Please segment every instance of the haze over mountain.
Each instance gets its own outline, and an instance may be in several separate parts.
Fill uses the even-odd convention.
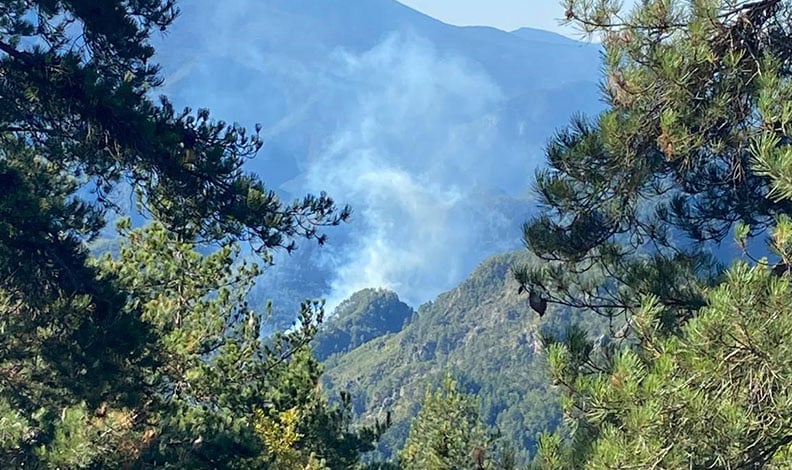
[[[177,103],[203,103],[217,119],[232,116],[248,127],[261,122],[266,147],[248,166],[287,199],[308,192],[328,191],[339,203],[353,205],[353,223],[329,231],[330,245],[320,250],[302,245],[291,268],[274,268],[263,278],[263,296],[275,297],[277,307],[310,296],[326,296],[332,306],[363,287],[391,288],[414,307],[455,285],[487,256],[519,246],[519,227],[531,210],[529,187],[535,166],[542,161],[545,141],[576,112],[595,112],[599,107],[596,81],[600,48],[547,32],[523,29],[511,33],[485,27],[450,27],[392,0],[233,0],[222,3],[198,0],[181,4],[182,17],[158,48],[166,79],[165,91]]]

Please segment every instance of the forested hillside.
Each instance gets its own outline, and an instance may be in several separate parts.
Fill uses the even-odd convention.
[[[334,310],[332,319],[324,323],[311,343],[314,353],[319,360],[323,360],[336,353],[343,353],[355,348],[370,340],[391,333],[400,331],[412,318],[414,314],[413,309],[399,299],[396,293],[383,289],[374,289],[370,288],[356,292],[349,298],[345,300]]]
[[[529,455],[536,450],[538,434],[544,430],[557,429],[561,419],[557,397],[548,380],[545,357],[541,352],[543,335],[563,333],[573,317],[563,309],[551,309],[543,320],[530,308],[527,297],[518,293],[518,285],[513,277],[512,268],[529,262],[531,258],[525,252],[495,256],[485,261],[460,285],[419,308],[412,321],[397,333],[385,334],[343,354],[332,356],[325,364],[324,384],[328,393],[342,390],[351,393],[353,409],[365,422],[392,412],[393,425],[384,436],[379,449],[389,457],[403,446],[411,420],[420,408],[426,391],[440,385],[447,373],[452,375],[463,391],[479,397],[483,422],[501,432],[504,440],[519,450],[519,460],[525,463]],[[594,332],[597,319],[586,319]],[[603,329],[606,324],[599,322],[598,328]]]

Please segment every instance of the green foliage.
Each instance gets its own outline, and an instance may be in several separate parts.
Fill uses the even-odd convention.
[[[256,266],[242,265],[232,270],[234,247],[226,246],[207,256],[200,255],[193,244],[157,224],[142,229],[124,233],[129,242],[121,250],[117,261],[107,256],[100,262],[105,272],[115,273],[121,287],[128,297],[127,309],[140,312],[140,317],[155,329],[158,340],[151,348],[157,356],[157,366],[144,378],[161,396],[162,402],[154,405],[165,407],[161,418],[151,417],[159,436],[150,442],[147,449],[152,455],[144,457],[157,462],[195,466],[200,464],[196,456],[203,448],[212,450],[214,462],[222,462],[231,457],[214,447],[243,433],[248,417],[238,411],[266,398],[255,389],[261,389],[267,372],[266,357],[262,357],[258,336],[258,321],[254,313],[247,310],[243,299],[258,271]],[[242,447],[254,446],[255,441],[249,437],[236,444]],[[122,229],[128,230],[129,222],[121,222]],[[192,445],[198,439],[202,445]]]
[[[122,247],[117,261],[107,256],[101,261],[105,271],[115,272],[129,299],[127,308],[139,310],[143,319],[154,327],[159,341],[153,348],[158,358],[158,365],[149,371],[145,379],[157,393],[143,412],[150,413],[147,420],[153,432],[141,456],[142,461],[153,464],[195,468],[220,466],[243,467],[278,466],[283,454],[276,450],[266,450],[266,433],[256,432],[256,424],[268,419],[278,423],[293,410],[301,415],[299,423],[284,424],[293,428],[299,439],[292,442],[298,456],[302,452],[324,460],[330,468],[347,468],[356,462],[361,451],[370,449],[380,430],[366,428],[352,432],[346,409],[329,407],[317,386],[321,369],[306,346],[315,334],[323,313],[319,303],[304,303],[300,321],[288,334],[276,335],[266,346],[260,338],[260,315],[248,308],[244,299],[260,269],[244,261],[235,263],[237,248],[227,245],[208,255],[199,254],[195,246],[157,224],[127,233],[128,245]]]
[[[410,426],[409,435],[404,447],[399,453],[400,467],[405,470],[420,469],[478,469],[491,468],[488,462],[489,439],[484,425],[479,416],[479,405],[474,398],[461,392],[456,382],[449,376],[444,381],[442,387],[435,391],[427,391],[421,410]]]
[[[267,450],[267,441],[256,430],[256,423],[267,417],[278,417],[291,410],[299,410],[300,418],[295,429],[300,439],[294,443],[296,455],[316,456],[330,468],[349,468],[356,463],[361,452],[370,450],[383,429],[379,427],[352,430],[348,401],[339,406],[329,406],[318,385],[321,368],[307,347],[322,317],[321,304],[304,303],[300,321],[288,334],[277,335],[265,346],[260,338],[259,314],[248,309],[244,298],[260,268],[244,261],[236,263],[236,247],[227,245],[210,254],[201,256],[196,245],[158,224],[130,231],[128,221],[121,221],[125,241],[116,260],[108,255],[94,262],[100,281],[112,275],[114,285],[127,299],[120,313],[138,317],[148,328],[151,338],[142,354],[149,359],[138,366],[138,376],[125,376],[118,388],[142,389],[137,400],[120,401],[111,394],[88,394],[90,404],[68,394],[58,397],[25,393],[25,387],[52,393],[52,384],[39,384],[25,376],[38,361],[25,362],[4,379],[20,385],[17,393],[4,389],[0,418],[6,425],[1,441],[4,465],[17,465],[24,462],[44,466],[80,467],[134,465],[188,468],[278,468],[279,452]],[[29,399],[39,407],[25,409],[23,398]],[[47,371],[56,378],[65,379],[54,371]]]
[[[4,196],[0,200],[0,331],[4,339],[0,351],[0,394],[7,409],[0,419],[14,423],[13,429],[23,429],[22,433],[10,433],[0,449],[0,461],[4,466],[39,465],[48,466],[47,462],[60,462],[64,465],[78,465],[82,454],[69,456],[64,449],[68,442],[94,455],[120,444],[112,434],[100,443],[100,434],[111,422],[103,419],[91,424],[92,430],[77,431],[75,422],[88,420],[91,411],[109,403],[120,413],[144,399],[143,369],[154,364],[144,345],[151,339],[151,329],[138,316],[123,309],[125,299],[112,276],[102,276],[98,269],[88,263],[88,255],[80,239],[102,224],[96,212],[70,195],[76,188],[71,178],[19,142],[2,146],[0,154],[0,183]]]
[[[518,272],[518,279],[556,302],[625,321],[624,327],[610,339],[593,341],[584,328],[572,327],[563,338],[546,340],[552,377],[563,393],[561,401],[570,435],[545,434],[541,439],[536,468],[788,468],[791,438],[788,432],[792,406],[789,397],[790,290],[788,261],[791,248],[792,160],[790,156],[790,31],[788,21],[792,6],[788,1],[654,0],[639,3],[627,13],[616,0],[566,0],[566,17],[588,33],[599,35],[605,45],[603,91],[609,108],[594,120],[577,118],[554,138],[548,148],[549,168],[537,174],[537,188],[546,210],[525,226],[524,237],[531,251],[548,263]],[[769,251],[781,261],[775,264],[751,256],[751,239],[767,234]],[[748,266],[718,245],[731,234],[753,266]],[[729,270],[712,260],[712,253],[720,249],[721,262],[733,264]]]
[[[318,359],[323,360],[334,353],[348,351],[372,339],[386,334],[400,331],[412,317],[414,312],[408,305],[400,301],[397,295],[393,292],[382,289],[369,288],[356,292],[337,307],[331,320],[325,323],[316,336],[313,343],[313,349]]]
[[[244,129],[211,120],[207,109],[176,111],[164,97],[156,104],[148,98],[151,89],[161,83],[157,67],[150,62],[155,52],[148,39],[153,32],[167,30],[178,13],[174,0],[112,1],[93,4],[13,0],[0,9],[0,50],[3,70],[0,127],[3,145],[23,144],[62,174],[95,187],[101,204],[110,204],[106,197],[122,179],[132,184],[141,204],[156,218],[183,234],[214,241],[232,237],[251,241],[264,254],[275,246],[292,247],[293,237],[320,237],[317,227],[347,218],[348,210],[336,211],[331,198],[310,196],[286,205],[256,177],[242,173],[241,165],[262,146],[257,135],[249,136]]]
[[[738,221],[751,228],[748,233],[737,233],[742,240],[759,235],[772,225],[775,215],[792,211],[786,190],[787,165],[790,94],[786,19],[791,5],[785,1],[737,1],[699,0],[692,2],[661,0],[640,3],[627,13],[616,0],[566,0],[567,18],[589,33],[598,35],[605,44],[603,90],[609,109],[591,121],[579,118],[554,138],[548,149],[549,168],[537,174],[537,189],[547,210],[525,227],[525,238],[531,250],[552,265],[523,274],[521,281],[549,290],[551,300],[613,316],[626,315],[640,306],[642,295],[651,294],[670,309],[666,327],[675,328],[674,318],[686,318],[704,306],[704,291],[719,282],[722,268],[710,261],[709,250],[728,237]]]
[[[296,445],[303,436],[296,431],[300,417],[297,409],[293,408],[280,413],[275,419],[269,418],[265,413],[258,411],[257,420],[254,425],[256,431],[262,438],[267,449],[268,456],[272,459],[273,465],[285,470],[314,470],[327,468],[324,462],[317,459],[313,453],[305,457],[296,449]]]
[[[622,348],[614,355],[605,372],[598,374],[578,374],[583,362],[572,353],[570,345],[560,343],[552,346],[551,356],[555,357],[554,377],[569,393],[564,408],[579,434],[574,448],[565,455],[559,451],[560,439],[550,437],[543,439],[539,461],[547,468],[738,468],[787,468],[792,420],[792,397],[789,393],[792,375],[792,293],[788,276],[777,277],[767,268],[737,264],[729,273],[725,282],[708,295],[709,305],[695,318],[683,326],[679,336],[664,337],[659,326],[663,307],[655,298],[647,298],[633,325],[643,346],[638,350]]]

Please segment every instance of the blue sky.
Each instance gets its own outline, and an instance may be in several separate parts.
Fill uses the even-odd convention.
[[[461,26],[478,25],[492,26],[503,30],[510,31],[525,26],[557,32],[580,39],[580,33],[571,27],[559,27],[559,18],[563,17],[564,11],[560,0],[399,0],[400,2],[426,14],[447,23]],[[631,5],[633,0],[625,0],[624,5]]]

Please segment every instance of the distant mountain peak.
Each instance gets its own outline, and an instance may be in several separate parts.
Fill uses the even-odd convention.
[[[405,324],[410,321],[414,313],[413,309],[408,305],[400,300],[395,292],[381,288],[366,288],[354,293],[336,308],[331,319],[321,328],[314,341],[314,352],[319,359],[323,360],[335,353],[351,350],[372,339],[400,331]]]

